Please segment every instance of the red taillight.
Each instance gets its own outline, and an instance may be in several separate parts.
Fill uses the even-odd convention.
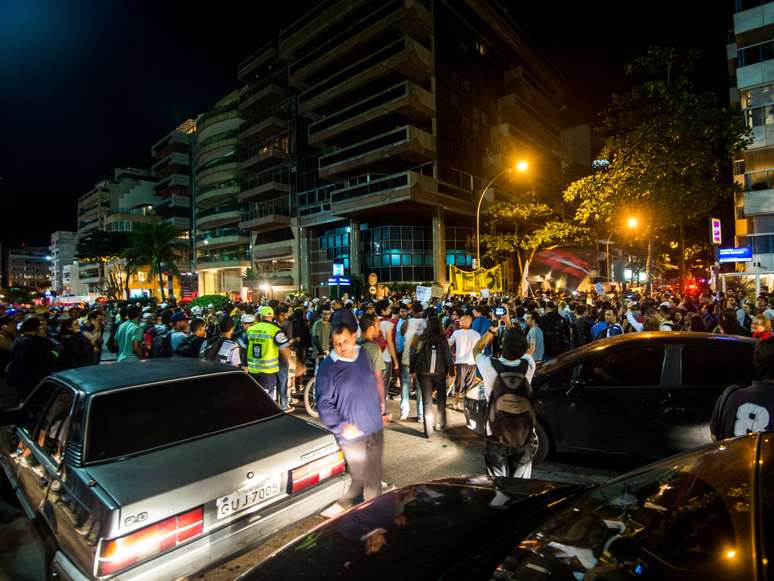
[[[291,492],[295,493],[309,487],[313,486],[326,479],[336,475],[341,474],[345,471],[345,461],[343,452],[339,451],[314,461],[297,469],[292,470],[290,474]]]
[[[103,541],[98,559],[97,576],[101,577],[118,572],[134,564],[162,553],[201,534],[203,530],[203,507],[199,507],[190,511],[174,516],[131,533],[122,537]]]

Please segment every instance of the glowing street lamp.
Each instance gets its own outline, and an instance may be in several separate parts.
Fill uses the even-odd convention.
[[[612,280],[611,273],[610,258],[610,254],[609,247],[613,232],[614,233],[620,229],[618,228],[611,230],[606,243],[606,252],[607,272],[608,284]],[[639,225],[639,221],[637,217],[631,216],[626,221],[626,226],[632,230],[636,229]]]
[[[524,173],[530,168],[528,162],[524,160],[521,160],[516,163],[514,167],[507,168],[494,176],[483,190],[479,199],[478,202],[476,214],[476,256],[478,269],[481,267],[480,254],[480,210],[482,202],[487,192],[495,181],[497,179],[504,174],[515,172]]]

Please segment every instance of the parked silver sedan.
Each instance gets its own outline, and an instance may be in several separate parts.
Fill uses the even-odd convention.
[[[39,521],[55,547],[49,570],[64,579],[170,579],[192,574],[260,543],[266,536],[337,501],[349,485],[344,458],[332,434],[322,428],[283,413],[248,375],[232,367],[180,358],[85,367],[56,374],[42,381],[20,408],[0,413],[0,464],[29,518]]]

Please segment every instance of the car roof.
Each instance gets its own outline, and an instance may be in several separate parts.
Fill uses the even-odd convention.
[[[629,333],[596,340],[569,351],[545,363],[540,369],[555,370],[567,362],[576,360],[588,354],[599,352],[612,347],[644,341],[654,341],[661,344],[672,343],[696,343],[700,342],[722,344],[732,343],[753,345],[758,341],[754,338],[735,335],[729,335],[697,332],[669,331],[662,332],[652,331],[642,331],[644,332]]]
[[[57,373],[52,376],[87,394],[93,394],[140,385],[229,372],[243,373],[233,366],[184,357],[174,357],[134,361],[108,363],[72,369]]]

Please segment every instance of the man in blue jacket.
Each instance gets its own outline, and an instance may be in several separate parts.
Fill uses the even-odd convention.
[[[321,421],[336,437],[346,458],[353,484],[347,493],[339,502],[323,512],[323,516],[332,516],[363,500],[368,500],[381,494],[383,467],[383,427],[380,397],[377,388],[375,376],[369,356],[356,342],[356,334],[350,330],[345,322],[333,327],[331,339],[331,352],[320,365],[316,378],[316,399]]]

